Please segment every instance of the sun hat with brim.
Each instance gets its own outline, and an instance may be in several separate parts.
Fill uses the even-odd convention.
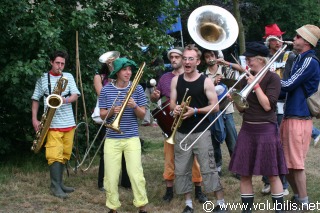
[[[130,60],[126,58],[120,58],[116,59],[113,63],[113,65],[114,69],[109,76],[109,78],[115,79],[117,78],[116,73],[120,71],[122,69],[128,66],[130,66],[132,70],[132,74],[133,72],[134,74],[137,69],[137,64],[132,60]]]
[[[174,48],[169,51],[168,50],[167,56],[169,60],[170,58],[170,54],[172,53],[176,53],[182,56],[183,54],[183,48],[181,47],[176,47]]]
[[[314,47],[316,47],[317,43],[320,38],[320,31],[319,27],[318,27],[314,25],[305,25],[296,30],[296,31],[302,38],[308,42]]]
[[[264,45],[258,42],[247,42],[246,45],[246,50],[242,55],[249,57],[253,57],[258,56],[267,57],[269,54],[269,49]]]

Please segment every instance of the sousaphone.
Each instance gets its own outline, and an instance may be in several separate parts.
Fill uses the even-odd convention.
[[[217,6],[211,5],[205,5],[207,6],[202,6],[194,10],[190,15],[188,19],[188,31],[192,39],[200,46],[206,49],[213,50],[222,50],[227,48],[231,46],[236,40],[239,32],[239,28],[236,20],[232,14],[228,11],[223,8]]]

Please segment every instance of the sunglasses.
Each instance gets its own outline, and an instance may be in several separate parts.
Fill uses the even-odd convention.
[[[298,34],[297,33],[295,37],[298,39],[303,38]]]

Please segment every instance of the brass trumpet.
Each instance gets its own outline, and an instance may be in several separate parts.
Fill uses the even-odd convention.
[[[181,105],[183,104],[183,108],[181,110],[180,115],[175,117],[174,121],[171,128],[172,132],[171,136],[165,141],[170,144],[175,144],[175,137],[177,129],[181,126],[183,120],[182,119],[183,114],[186,112],[186,107],[189,106],[189,105],[191,101],[191,96],[188,97],[186,101],[185,100],[186,95],[189,89],[190,88],[187,88],[182,100]]]

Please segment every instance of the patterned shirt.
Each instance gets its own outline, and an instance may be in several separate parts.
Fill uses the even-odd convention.
[[[128,138],[135,137],[139,136],[138,129],[138,120],[133,108],[127,107],[124,111],[120,123],[120,130],[124,134],[120,134],[110,129],[106,128],[107,134],[107,138]],[[99,105],[100,109],[110,109],[113,103],[117,96],[119,91],[121,92],[116,102],[116,105],[120,105],[120,103],[124,100],[131,85],[131,81],[126,88],[117,88],[112,82],[103,87],[99,97]],[[136,89],[132,94],[131,98],[132,97],[138,106],[147,106],[147,100],[143,89],[141,85],[138,85]],[[107,123],[111,123],[115,118],[115,114],[113,116],[107,119]]]
[[[222,75],[224,79],[224,77],[225,77],[222,72],[222,67],[220,66],[218,66],[218,69],[215,74],[211,74],[208,67],[207,70],[206,68],[205,75],[206,75],[211,79],[213,83],[215,82],[215,78],[219,75]],[[234,112],[234,108],[232,103],[231,105],[228,105],[230,106],[226,109],[225,114],[229,114]],[[222,110],[221,108],[220,110]]]
[[[56,111],[53,118],[51,123],[50,128],[66,128],[75,126],[74,114],[73,113],[72,104],[68,103],[70,104],[62,104]],[[46,110],[47,106],[46,99],[49,94],[48,81],[48,73],[44,73],[41,78],[38,79],[36,83],[35,89],[31,99],[37,101],[39,101],[42,96],[44,96],[43,100],[44,102],[44,107]],[[73,77],[72,74],[63,72],[63,77],[67,78],[68,79],[68,83],[66,88],[64,92],[61,93],[61,96],[66,96],[69,94],[76,94],[80,95],[80,94],[79,90],[78,90]],[[62,76],[56,76],[50,75],[50,81],[51,85],[56,85],[56,83],[60,78]],[[51,92],[53,92],[55,87],[51,87]]]

